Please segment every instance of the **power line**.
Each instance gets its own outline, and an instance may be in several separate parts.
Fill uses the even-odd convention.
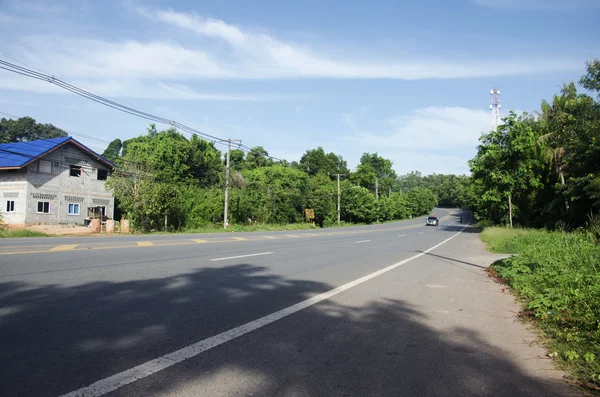
[[[133,115],[147,120],[169,125],[177,129],[182,130],[191,135],[201,136],[210,141],[223,145],[228,145],[228,140],[209,134],[202,132],[184,124],[145,111],[139,110],[134,108],[98,95],[69,83],[59,78],[5,61],[0,59],[0,68],[14,73],[42,81],[48,82],[78,95],[119,111]],[[265,156],[276,161],[281,161],[283,160],[267,155]]]

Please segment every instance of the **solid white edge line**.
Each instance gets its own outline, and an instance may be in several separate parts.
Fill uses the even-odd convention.
[[[363,241],[358,241],[354,243],[356,244],[369,242],[372,240],[361,240]]]
[[[192,344],[124,371],[98,381],[90,385],[65,394],[59,397],[99,397],[179,363],[210,349],[230,341],[309,307],[399,267],[420,257],[438,248],[460,234],[470,224],[467,224],[463,229],[440,243],[420,253],[358,279],[263,317],[245,324]]]
[[[259,253],[243,255],[228,257],[218,258],[210,259],[210,261],[220,261],[234,259],[249,257],[266,255],[273,254],[273,252],[262,252],[264,253]]]

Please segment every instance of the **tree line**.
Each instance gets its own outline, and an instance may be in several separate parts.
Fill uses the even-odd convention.
[[[524,226],[569,229],[586,225],[596,219],[600,205],[600,61],[596,59],[586,64],[587,72],[578,83],[585,92],[578,92],[578,86],[573,82],[563,85],[560,91],[549,101],[543,100],[539,112],[518,114],[511,112],[496,131],[482,135],[476,155],[469,163],[472,174],[473,201],[468,204],[480,218],[496,224],[518,224]]]
[[[335,153],[326,153],[322,147],[307,150],[297,163],[273,159],[263,147],[259,146],[248,150],[232,149],[230,155],[230,191],[229,222],[233,224],[284,224],[305,222],[305,209],[313,209],[316,223],[322,227],[337,224],[338,174],[340,178],[340,221],[347,223],[369,223],[403,219],[429,213],[439,202],[437,195],[456,180],[465,181],[469,178],[443,175],[424,177],[417,173],[400,179],[392,167],[392,162],[374,153],[364,153],[355,171],[350,171],[345,160]],[[174,129],[159,131],[151,124],[146,134],[123,141],[116,139],[109,144],[103,155],[119,166],[106,183],[113,190],[122,216],[130,218],[135,224],[146,230],[161,229],[166,225],[173,229],[192,229],[222,225],[224,220],[225,155],[215,145],[194,135],[189,139]],[[460,201],[443,192],[442,201],[448,205],[456,205]]]

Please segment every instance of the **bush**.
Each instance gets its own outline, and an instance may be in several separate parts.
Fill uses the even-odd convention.
[[[494,263],[493,268],[524,300],[525,308],[541,327],[550,339],[551,355],[561,359],[568,367],[576,378],[600,385],[600,248],[588,234],[578,233],[553,232],[540,230],[511,229],[494,227],[485,229],[481,237],[493,251],[517,254],[513,257]]]

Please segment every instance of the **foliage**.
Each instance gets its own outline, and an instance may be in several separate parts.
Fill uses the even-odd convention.
[[[397,174],[392,168],[393,162],[380,156],[376,153],[364,153],[361,158],[356,170],[349,178],[355,184],[375,192],[377,187],[379,194],[390,194],[396,184]]]
[[[123,145],[121,140],[117,138],[110,142],[109,144],[102,154],[102,156],[114,163],[120,165],[120,158],[121,152]]]
[[[366,223],[392,221],[428,213],[437,203],[437,197],[427,188],[419,187],[403,193],[395,192],[397,182],[391,161],[374,154],[365,153],[355,173],[351,173],[342,157],[333,153],[327,153],[321,148],[308,150],[298,163],[274,162],[263,147],[254,147],[246,155],[241,149],[232,149],[230,156],[231,171],[230,176],[229,225],[233,227],[245,225],[252,226],[270,224],[281,225],[305,222],[305,210],[309,208],[315,211],[315,223],[322,227],[337,224],[337,173],[347,174],[341,185],[341,221],[348,223]],[[152,124],[146,134],[125,141],[115,140],[106,148],[105,155],[119,166],[106,183],[114,192],[120,210],[132,221],[133,225],[144,230],[163,230],[166,219],[170,229],[185,230],[196,230],[222,227],[224,215],[225,160],[212,144],[195,136],[188,139],[174,129],[160,131]],[[375,177],[378,177],[380,196],[376,199],[374,187]],[[456,180],[450,178],[444,186],[455,192],[455,186],[449,187]]]
[[[4,118],[0,119],[0,143],[5,143],[29,141],[44,139],[63,137],[69,136],[66,132],[59,128],[51,124],[45,124],[37,123],[32,117],[23,117],[16,120]]]
[[[472,173],[472,189],[474,193],[468,206],[474,209],[479,219],[487,219],[497,224],[508,223],[508,198],[512,198],[515,223],[525,226],[546,227],[566,230],[586,225],[589,215],[599,214],[600,208],[600,118],[600,62],[595,60],[587,64],[587,73],[579,80],[582,86],[596,94],[597,100],[586,94],[578,93],[575,83],[565,84],[551,102],[543,101],[540,113],[535,116],[510,114],[499,128],[482,136],[476,157],[469,162]]]
[[[331,178],[335,178],[335,174],[344,174],[348,176],[349,172],[346,161],[340,156],[333,153],[326,153],[322,147],[318,147],[317,149],[307,150],[305,154],[301,158],[298,165],[300,169],[312,176],[316,175],[320,173],[330,176]]]
[[[492,265],[499,276],[506,280],[517,293],[523,298],[525,307],[550,338],[552,355],[567,362],[574,376],[580,379],[600,385],[600,293],[600,247],[585,233],[568,233],[537,230],[495,228],[485,229],[482,234],[482,239],[496,252],[512,253],[517,255]]]

